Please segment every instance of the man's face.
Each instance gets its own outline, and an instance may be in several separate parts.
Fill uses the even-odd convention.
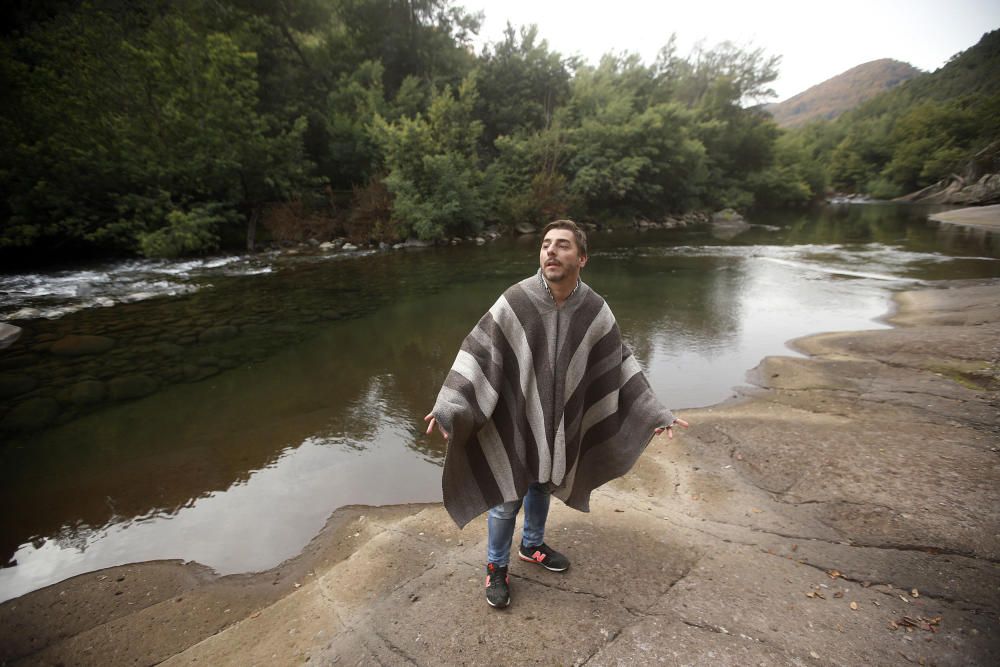
[[[548,232],[542,241],[539,260],[544,277],[551,282],[558,283],[565,280],[575,283],[588,258],[580,256],[579,251],[573,232],[567,229],[553,229]]]

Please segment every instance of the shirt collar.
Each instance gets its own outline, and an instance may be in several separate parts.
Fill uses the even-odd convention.
[[[537,274],[542,285],[554,303],[556,303],[556,300],[547,282],[544,278],[541,267]],[[571,293],[567,296],[567,300],[572,297],[579,288],[581,283],[579,276],[577,282],[574,288]]]

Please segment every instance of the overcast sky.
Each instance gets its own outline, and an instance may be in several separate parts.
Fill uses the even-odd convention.
[[[515,27],[535,23],[551,48],[565,55],[577,54],[596,64],[603,53],[625,50],[638,53],[649,64],[672,33],[677,33],[680,54],[685,56],[699,39],[710,45],[726,40],[765,49],[767,53],[782,56],[779,77],[774,85],[779,102],[858,64],[882,58],[898,59],[930,72],[942,66],[951,56],[974,45],[984,33],[1000,27],[1000,0],[906,0],[842,0],[838,2],[813,3],[806,0],[697,0],[675,1],[612,0],[600,3],[583,0],[457,0],[471,11],[483,10],[486,14],[479,42],[499,40],[508,19]]]

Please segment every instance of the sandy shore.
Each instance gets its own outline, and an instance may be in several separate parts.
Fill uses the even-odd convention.
[[[996,205],[971,207],[930,214],[927,218],[938,222],[963,226],[993,230],[1000,230],[1000,204]]]
[[[909,665],[1000,665],[1000,282],[948,283],[898,295],[892,330],[817,335],[795,342],[810,358],[770,357],[753,371],[760,388],[729,404],[683,413],[696,426],[673,441],[657,438],[631,474],[596,491],[590,515],[554,503],[546,540],[573,559],[569,572],[558,575],[518,561],[511,566],[512,606],[498,613],[483,600],[484,521],[458,531],[439,505],[342,508],[300,556],[262,574],[219,577],[197,564],[158,562],[120,567],[80,576],[0,605],[0,663],[112,665],[482,664]]]

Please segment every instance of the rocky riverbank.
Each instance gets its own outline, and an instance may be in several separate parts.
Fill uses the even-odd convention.
[[[197,564],[157,561],[86,574],[0,605],[0,661],[22,664],[424,664],[776,664],[985,665],[1000,662],[1000,283],[951,283],[898,296],[891,330],[812,336],[795,343],[809,358],[769,357],[753,372],[760,387],[734,403],[684,413],[695,426],[674,441],[658,438],[629,475],[598,490],[589,515],[554,504],[547,540],[573,558],[573,567],[561,576],[516,561],[512,566],[513,606],[497,613],[482,600],[483,521],[458,532],[439,505],[339,509],[301,555],[265,573],[219,577]]]

